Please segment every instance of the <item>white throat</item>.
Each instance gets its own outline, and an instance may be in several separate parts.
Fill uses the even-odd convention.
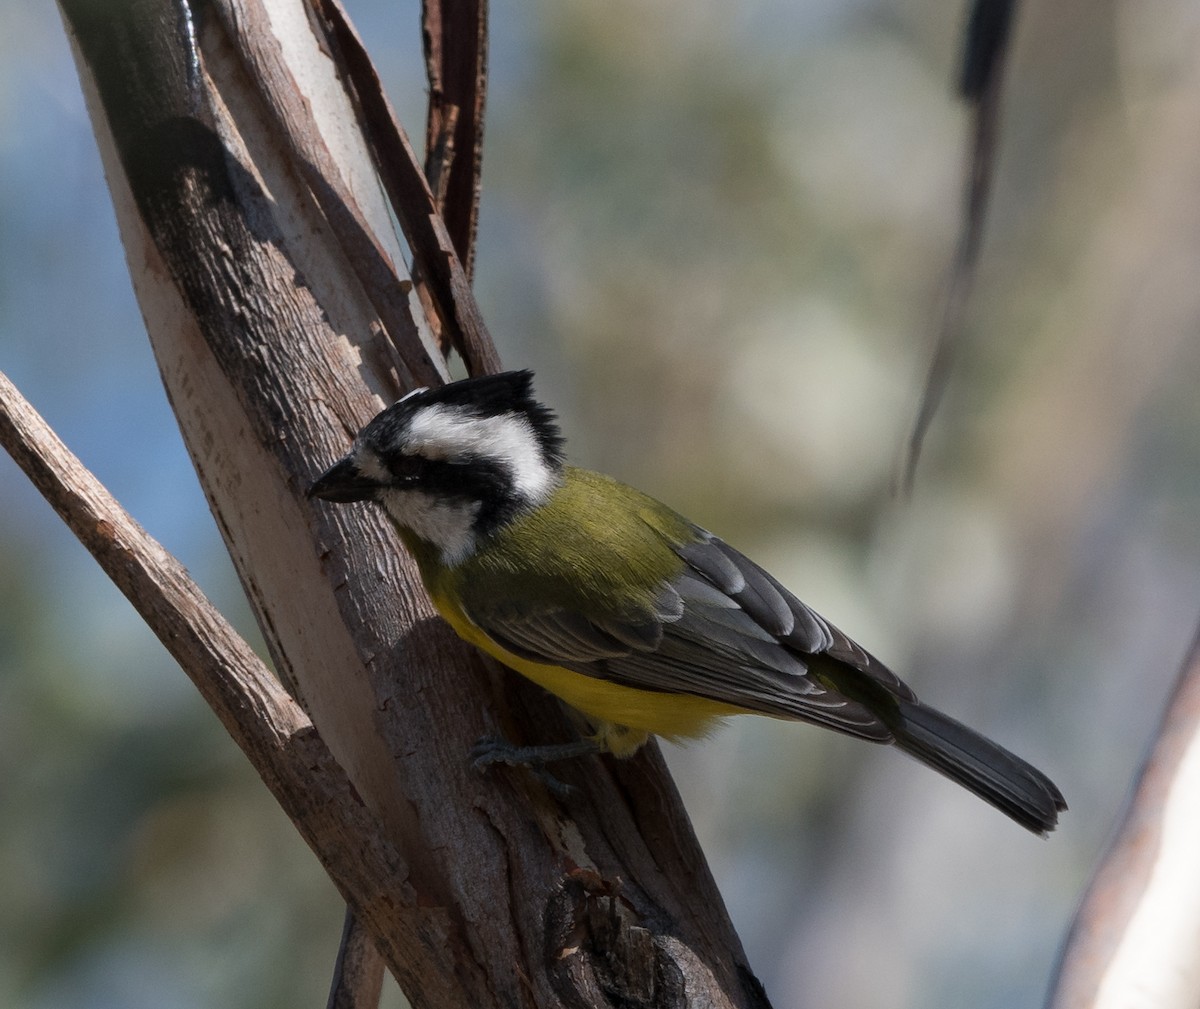
[[[476,546],[475,520],[480,509],[479,502],[448,501],[419,490],[385,490],[378,500],[395,522],[438,549],[442,562],[448,566],[455,566],[470,557]]]

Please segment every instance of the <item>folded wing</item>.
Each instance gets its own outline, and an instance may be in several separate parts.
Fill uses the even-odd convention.
[[[891,731],[868,707],[819,681],[810,668],[814,659],[825,658],[854,666],[901,699],[913,695],[889,670],[795,597],[753,562],[709,533],[696,529],[695,541],[671,547],[683,563],[681,572],[661,586],[652,602],[634,613],[596,615],[550,604],[520,614],[509,607],[470,612],[471,618],[502,646],[521,657],[644,690],[693,694],[758,713],[814,722],[856,736],[882,742],[891,739]]]

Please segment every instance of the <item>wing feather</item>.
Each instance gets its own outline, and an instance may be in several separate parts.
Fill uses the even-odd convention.
[[[576,672],[643,690],[692,694],[764,714],[814,721],[853,735],[879,740],[890,739],[890,732],[864,704],[839,694],[810,673],[811,661],[819,655],[846,662],[893,688],[900,683],[884,666],[804,604],[764,570],[711,534],[695,527],[696,540],[682,545],[668,544],[685,564],[682,571],[662,585],[652,604],[632,613],[588,615],[563,605],[546,604],[531,613],[512,606],[489,606],[484,613],[472,607],[471,619],[507,650],[530,661],[563,666]]]
[[[755,587],[755,598],[746,604],[746,589],[731,596],[757,616],[758,599],[771,598],[773,612],[775,595],[782,600],[791,613],[794,623],[790,631],[777,633],[777,641],[812,655],[824,655],[862,671],[885,686],[899,697],[910,700],[916,699],[910,688],[880,661],[796,597],[770,574],[736,550],[706,531],[697,529],[702,538],[687,548],[687,556],[678,551],[691,565],[693,558],[704,555],[720,554],[721,562],[706,560],[706,565],[710,570],[725,562],[737,569],[748,587]]]

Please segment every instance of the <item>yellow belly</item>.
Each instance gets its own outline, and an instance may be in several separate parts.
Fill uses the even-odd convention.
[[[433,597],[434,605],[459,636],[539,685],[591,719],[597,725],[596,742],[604,749],[619,757],[630,756],[653,734],[675,740],[702,737],[712,731],[721,717],[744,712],[742,708],[687,694],[671,694],[634,688],[578,673],[559,666],[532,662],[509,652],[495,642],[445,598]]]

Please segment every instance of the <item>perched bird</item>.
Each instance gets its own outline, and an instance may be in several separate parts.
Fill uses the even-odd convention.
[[[595,735],[567,748],[526,748],[549,757],[603,750],[622,758],[635,752],[652,733],[674,740],[704,736],[725,716],[747,712],[809,722],[875,742],[892,744],[957,782],[1037,834],[1052,830],[1065,801],[1048,777],[1010,752],[924,703],[888,668],[793,595],[767,572],[718,538],[647,495],[604,475],[564,465],[563,441],[552,412],[533,398],[531,372],[523,371],[469,379],[411,393],[377,415],[358,434],[349,453],[313,482],[308,496],[341,503],[372,500],[383,508],[416,561],[433,605],[461,637],[564,700],[593,723]]]

